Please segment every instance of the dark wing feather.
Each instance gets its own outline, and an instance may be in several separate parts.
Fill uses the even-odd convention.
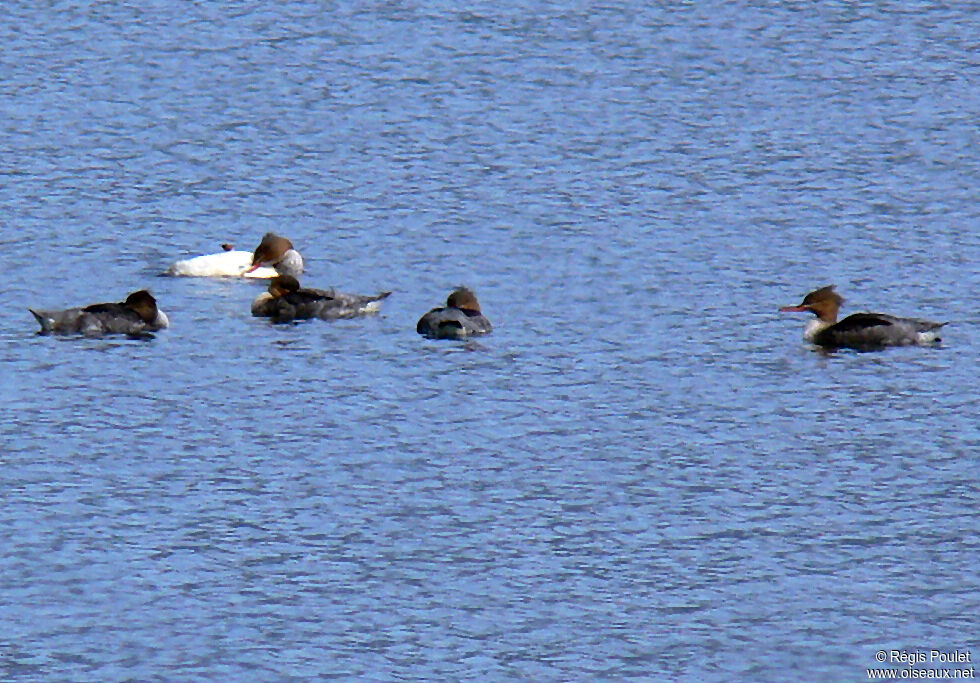
[[[881,326],[889,326],[895,323],[887,316],[871,313],[856,313],[847,317],[827,329],[840,333],[849,333],[868,330],[870,328]]]
[[[84,314],[80,320],[81,331],[87,334],[102,333],[135,334],[145,331],[146,324],[136,311],[120,303],[102,303],[88,306],[82,309]]]
[[[422,335],[434,338],[446,338],[453,339],[478,334],[488,334],[492,329],[492,325],[479,311],[449,307],[433,309],[419,320],[417,326],[417,332]]]
[[[132,310],[119,303],[100,303],[87,306],[81,309],[86,313],[99,314],[124,315],[128,313],[132,313]]]
[[[835,348],[873,349],[894,344],[895,333],[900,331],[895,328],[895,320],[890,316],[871,313],[857,313],[849,316],[820,332],[814,340],[820,346]]]
[[[333,299],[332,293],[321,290],[309,288],[303,288],[287,294],[281,297],[293,306],[303,306]]]

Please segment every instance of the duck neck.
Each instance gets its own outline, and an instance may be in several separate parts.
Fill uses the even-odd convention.
[[[818,318],[814,318],[807,322],[804,332],[804,339],[809,342],[813,342],[818,334],[835,323]]]
[[[301,277],[304,269],[304,262],[299,252],[294,249],[289,249],[284,253],[282,258],[273,266],[279,275],[289,275],[298,279]]]

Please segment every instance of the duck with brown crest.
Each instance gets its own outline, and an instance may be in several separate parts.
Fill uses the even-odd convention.
[[[328,290],[301,287],[298,280],[290,275],[281,275],[272,279],[267,292],[260,295],[253,301],[251,309],[253,316],[270,318],[277,322],[289,322],[295,320],[318,318],[323,319],[334,319],[351,318],[377,312],[380,307],[380,302],[392,293],[384,292],[378,295],[357,295]]]
[[[445,339],[459,339],[471,336],[488,334],[494,329],[489,320],[483,315],[478,301],[473,291],[465,287],[458,287],[447,297],[447,306],[434,308],[424,315],[417,323],[417,333],[430,338]]]
[[[915,318],[905,318],[879,313],[856,313],[838,321],[839,310],[844,300],[835,290],[834,284],[813,291],[806,295],[800,305],[780,308],[781,312],[812,312],[816,317],[807,323],[803,337],[811,343],[826,348],[851,348],[861,350],[874,350],[893,346],[930,345],[940,342],[938,331],[944,324]]]
[[[157,308],[156,299],[146,290],[140,290],[129,295],[124,302],[95,304],[84,307],[61,310],[42,310],[29,309],[41,326],[40,332],[44,334],[83,334],[89,336],[112,334],[140,335],[168,327],[169,320],[165,313]]]
[[[302,256],[294,247],[291,241],[270,231],[264,237],[253,253],[251,267],[246,273],[252,272],[263,266],[274,268],[279,275],[288,275],[298,279],[304,271],[304,262]]]

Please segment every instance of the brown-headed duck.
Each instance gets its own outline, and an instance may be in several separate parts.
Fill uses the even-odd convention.
[[[844,300],[835,290],[835,285],[829,285],[808,293],[800,305],[780,308],[781,312],[811,312],[817,317],[808,321],[804,333],[804,338],[809,342],[825,348],[850,348],[862,350],[872,350],[893,346],[928,345],[939,342],[938,330],[945,324],[921,319],[896,317],[886,314],[865,312],[853,314],[838,322],[838,312]]]
[[[253,316],[271,318],[277,322],[288,322],[293,320],[314,318],[327,319],[350,318],[377,312],[383,299],[389,296],[391,292],[384,292],[376,296],[348,294],[332,290],[324,290],[300,287],[299,281],[292,275],[279,275],[271,280],[268,291],[260,295],[253,301],[251,309]]]
[[[92,336],[107,334],[118,334],[139,335],[169,327],[169,320],[165,313],[157,308],[156,299],[146,290],[140,290],[129,295],[124,302],[95,304],[84,307],[61,310],[41,310],[29,309],[40,325],[42,334],[81,334]]]
[[[442,339],[461,339],[469,336],[489,334],[493,328],[489,320],[482,314],[480,305],[473,291],[465,287],[458,287],[448,296],[446,307],[433,308],[417,322],[417,332],[426,337]]]

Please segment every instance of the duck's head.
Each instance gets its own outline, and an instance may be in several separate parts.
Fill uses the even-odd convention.
[[[286,295],[299,289],[300,285],[298,281],[295,277],[288,275],[280,275],[271,279],[268,290],[273,298],[278,298]]]
[[[157,320],[158,312],[156,301],[154,297],[146,290],[139,290],[138,292],[131,293],[123,303],[123,305],[137,313],[141,320],[148,324],[152,324]]]
[[[290,240],[271,232],[265,235],[260,243],[253,253],[252,264],[247,272],[251,272],[262,266],[269,265],[273,265],[279,262],[288,251],[294,248]]]
[[[835,285],[829,285],[813,291],[806,295],[800,305],[781,307],[780,312],[811,312],[824,321],[830,323],[836,322],[839,310],[845,300],[835,291]]]
[[[467,288],[462,286],[455,289],[447,298],[447,306],[460,309],[481,312],[480,305],[474,292]]]

